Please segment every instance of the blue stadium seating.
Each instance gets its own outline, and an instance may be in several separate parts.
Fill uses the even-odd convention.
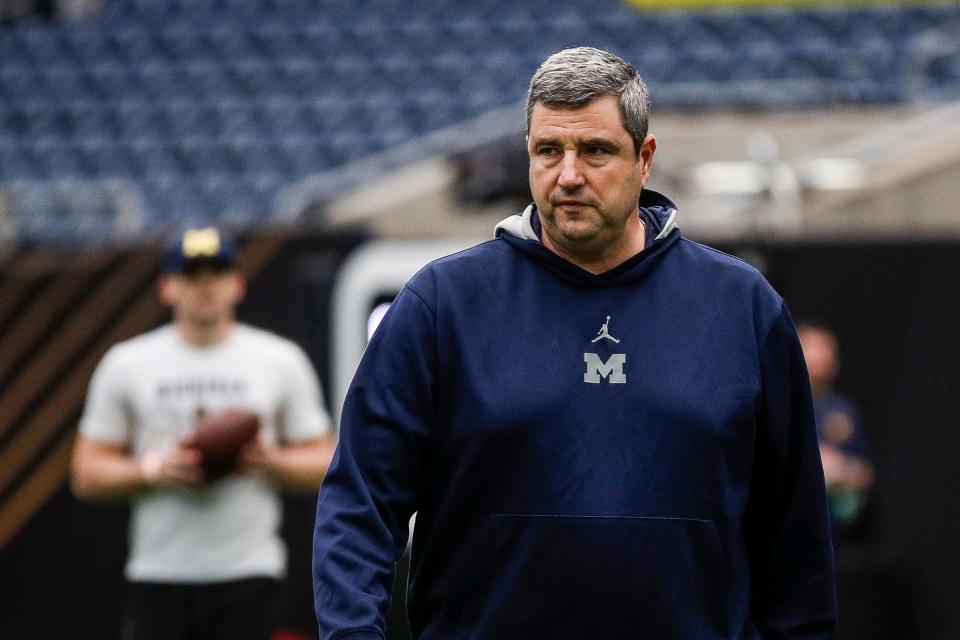
[[[115,0],[98,16],[70,23],[25,18],[0,25],[0,182],[127,179],[142,188],[148,231],[163,231],[191,218],[254,225],[266,221],[278,190],[302,177],[343,164],[522,99],[530,74],[545,56],[565,46],[589,44],[612,49],[635,61],[652,86],[656,106],[688,109],[821,107],[836,104],[869,104],[960,97],[960,7],[955,4],[837,8],[638,12],[615,0],[586,0],[566,7],[546,0],[481,0],[477,2],[377,0]],[[19,229],[26,242],[84,238],[89,226],[76,233],[63,232],[63,224],[52,224],[48,236],[37,219],[66,221],[64,192],[40,206],[44,190],[32,188],[16,201],[47,212]]]

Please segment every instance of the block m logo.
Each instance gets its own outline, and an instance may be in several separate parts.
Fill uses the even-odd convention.
[[[618,353],[611,354],[607,361],[603,362],[597,354],[593,353],[584,353],[584,360],[586,364],[586,371],[583,378],[585,383],[599,384],[602,378],[608,378],[609,383],[614,384],[622,384],[626,383],[626,374],[622,371],[626,360],[626,355]]]

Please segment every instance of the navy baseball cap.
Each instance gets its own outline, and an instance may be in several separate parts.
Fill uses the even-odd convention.
[[[239,257],[236,243],[230,236],[213,227],[207,227],[200,229],[188,229],[171,239],[165,251],[162,270],[166,273],[183,273],[201,264],[212,264],[230,268],[237,266]]]

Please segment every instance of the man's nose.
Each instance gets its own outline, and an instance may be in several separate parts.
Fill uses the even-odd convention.
[[[584,178],[581,169],[580,158],[575,150],[566,150],[561,161],[560,173],[558,179],[558,186],[566,190],[574,190],[580,187],[584,184]]]

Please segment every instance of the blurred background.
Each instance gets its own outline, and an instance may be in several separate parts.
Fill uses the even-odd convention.
[[[0,639],[116,638],[126,534],[126,509],[78,503],[66,485],[70,451],[89,376],[107,346],[166,321],[153,289],[163,239],[187,225],[219,225],[242,237],[251,284],[240,317],[299,341],[318,367],[334,416],[367,337],[369,319],[425,261],[492,235],[493,224],[528,203],[523,106],[529,76],[546,56],[567,46],[592,45],[613,50],[636,65],[653,90],[652,130],[659,142],[650,186],[677,201],[684,235],[736,254],[761,269],[785,298],[796,318],[815,318],[836,334],[840,364],[835,386],[858,405],[875,479],[838,546],[842,639],[960,639],[960,518],[955,491],[960,485],[960,330],[960,4],[917,2],[710,2],[506,0],[384,0],[0,0]],[[291,558],[281,638],[315,638],[309,562],[314,496],[289,496],[284,527]],[[395,610],[391,615],[391,639],[405,637]]]

